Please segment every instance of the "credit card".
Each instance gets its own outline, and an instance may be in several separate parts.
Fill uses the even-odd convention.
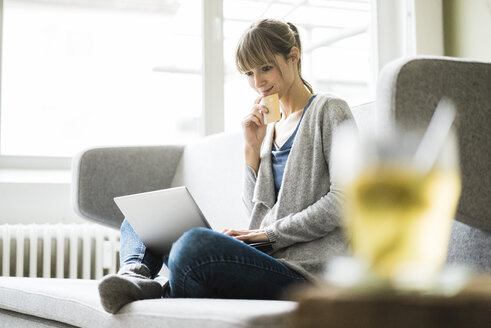
[[[279,100],[278,93],[274,93],[276,94],[269,95],[262,98],[261,103],[263,105],[268,108],[269,113],[264,113],[264,118],[265,124],[267,124],[279,121],[281,118],[281,114]]]

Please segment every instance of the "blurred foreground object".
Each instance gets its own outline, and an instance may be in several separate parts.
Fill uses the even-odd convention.
[[[292,295],[292,299],[298,301],[299,305],[292,315],[292,328],[320,328],[326,327],[335,328],[339,327],[364,328],[394,327],[403,328],[407,327],[430,328],[437,328],[441,327],[450,328],[458,327],[473,328],[489,327],[491,320],[491,275],[475,276],[458,294],[451,296],[411,293],[380,292],[376,293],[351,290],[328,285],[314,287],[300,291]]]
[[[347,195],[344,211],[344,218],[353,256],[367,265],[370,274],[389,285],[403,289],[426,289],[431,287],[446,259],[449,237],[461,189],[456,138],[451,128],[455,115],[455,109],[452,102],[442,98],[431,121],[426,130],[415,129],[405,130],[405,126],[398,126],[378,135],[359,138],[347,128],[338,130],[336,139],[344,141],[342,149],[334,148],[335,156],[341,158],[343,168],[340,181]]]
[[[460,154],[460,168],[462,179],[462,190],[451,234],[448,252],[447,263],[465,265],[479,272],[491,272],[491,126],[491,62],[445,57],[414,57],[394,61],[383,68],[378,79],[376,109],[377,131],[382,132],[394,125],[402,125],[409,129],[417,128],[428,124],[440,99],[445,96],[451,98],[456,106],[455,128]]]

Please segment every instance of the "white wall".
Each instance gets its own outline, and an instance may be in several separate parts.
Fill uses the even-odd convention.
[[[445,54],[449,56],[471,58],[487,61],[491,61],[491,0],[445,0],[444,4],[445,48]]]
[[[12,182],[0,182],[0,224],[9,223],[9,224],[22,223],[56,223],[61,222],[65,223],[74,222],[87,222],[77,216],[71,207],[70,198],[70,183],[50,182]]]
[[[444,55],[444,44],[443,21],[443,15],[442,0],[414,0],[413,6],[414,18],[414,54],[421,55]]]

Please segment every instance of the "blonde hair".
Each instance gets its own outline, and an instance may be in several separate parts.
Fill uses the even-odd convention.
[[[263,19],[252,24],[248,30],[243,34],[239,41],[236,52],[236,66],[239,72],[244,73],[263,65],[268,64],[272,64],[279,68],[275,55],[281,55],[287,60],[292,47],[297,47],[299,51],[299,57],[297,65],[299,77],[307,89],[313,94],[313,90],[310,84],[302,78],[301,71],[301,43],[298,29],[291,23],[285,23],[277,20],[269,19]]]

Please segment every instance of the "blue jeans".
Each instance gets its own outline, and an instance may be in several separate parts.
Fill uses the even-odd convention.
[[[163,297],[182,298],[223,298],[246,299],[279,299],[287,288],[306,282],[305,278],[274,258],[248,245],[229,236],[204,228],[194,228],[183,234],[173,245],[169,254],[165,256],[159,256],[148,251],[125,218],[121,227],[121,241],[120,256],[121,266],[136,263],[143,263],[149,268],[153,276],[156,276],[164,263],[170,270],[169,287]]]

